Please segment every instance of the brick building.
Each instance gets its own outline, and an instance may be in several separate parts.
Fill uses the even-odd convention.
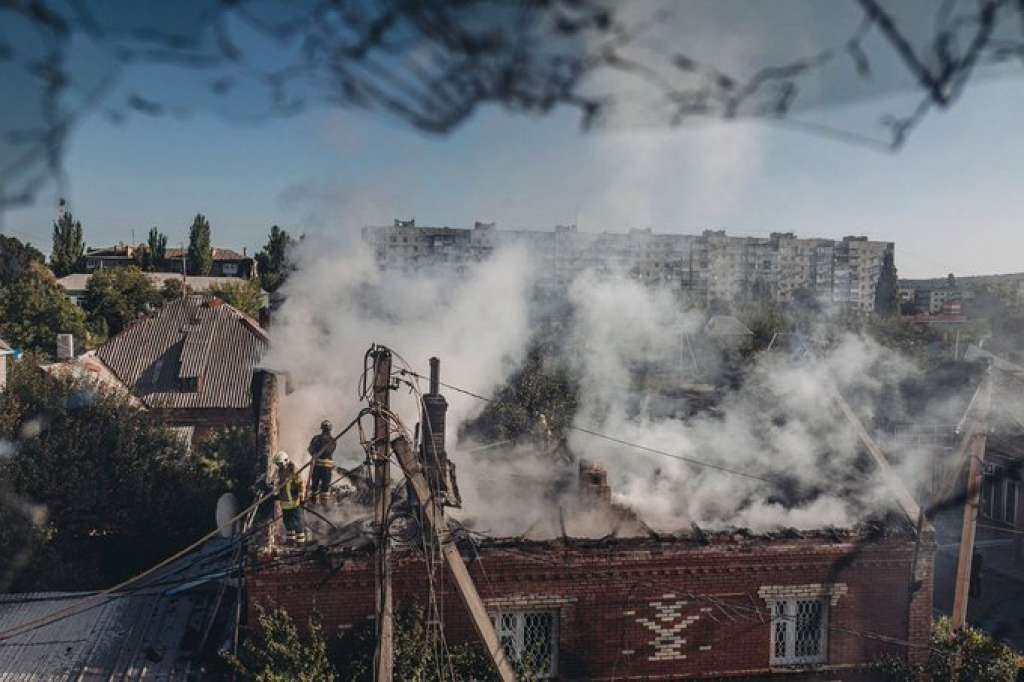
[[[931,565],[934,548],[928,539],[918,545],[908,528],[890,535],[860,531],[761,536],[733,534],[604,540],[489,541],[464,554],[477,587],[507,646],[516,651],[532,646],[552,654],[543,658],[549,677],[565,680],[727,678],[758,679],[778,671],[791,679],[853,680],[871,678],[870,664],[883,656],[921,656],[927,643],[931,619]],[[254,569],[247,577],[250,603],[277,603],[302,623],[314,608],[322,615],[326,633],[343,632],[374,616],[374,581],[371,557],[365,549],[335,552],[325,565],[320,559],[284,563],[267,570]],[[422,557],[410,552],[395,555],[393,580],[396,602],[421,601],[428,588]],[[471,641],[474,636],[464,608],[447,579],[439,579],[448,641]]]
[[[547,678],[566,680],[690,679],[695,678],[762,679],[777,673],[793,680],[874,680],[873,664],[888,655],[921,660],[927,649],[932,614],[933,532],[927,524],[919,536],[907,513],[894,509],[877,520],[855,529],[787,530],[762,535],[743,530],[711,532],[698,529],[671,535],[655,535],[629,510],[613,504],[603,469],[581,463],[576,485],[579,512],[603,511],[614,517],[611,533],[601,539],[558,538],[544,541],[487,538],[455,531],[456,540],[473,580],[511,660],[533,652]],[[373,621],[375,611],[374,547],[367,520],[358,519],[334,531],[323,528],[315,549],[283,547],[273,531],[256,546],[245,574],[250,623],[255,621],[257,604],[282,606],[300,624],[316,610],[328,634],[342,636]],[[427,594],[437,595],[448,642],[476,641],[477,637],[450,575],[433,562],[433,583],[416,542],[390,554],[396,605],[415,604],[426,610]]]

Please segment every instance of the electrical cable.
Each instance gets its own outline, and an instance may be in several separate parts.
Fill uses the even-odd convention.
[[[642,451],[678,460],[696,466],[717,470],[721,472],[767,483],[774,486],[778,483],[770,479],[694,458],[676,454],[621,439],[586,428],[568,424],[567,429],[583,433],[621,445]],[[447,388],[485,402],[494,402],[493,398],[486,397],[474,392],[442,382],[438,383]],[[424,376],[410,370],[398,370],[419,378]]]
[[[100,591],[89,597],[85,600],[102,599],[108,595],[118,592],[161,569],[193,551],[221,532],[224,528],[229,528],[246,514],[277,494],[287,481],[282,481],[254,502],[251,506],[240,512],[225,523],[200,538],[183,549],[178,551],[151,567],[109,588]],[[0,642],[22,633],[74,615],[82,611],[86,606],[72,605],[32,620],[8,628],[0,632]],[[356,425],[364,414],[363,411],[334,438],[335,442]],[[314,460],[311,459],[294,473],[297,477]],[[319,454],[327,450],[325,446]]]

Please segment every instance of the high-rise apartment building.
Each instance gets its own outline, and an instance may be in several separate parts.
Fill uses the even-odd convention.
[[[624,233],[580,233],[575,226],[557,225],[553,231],[499,230],[494,223],[476,223],[472,229],[416,226],[414,221],[395,221],[392,226],[364,227],[363,238],[373,248],[378,262],[384,269],[446,268],[460,273],[470,264],[482,261],[500,247],[512,244],[525,245],[532,254],[538,287],[562,289],[584,270],[624,272],[647,284],[667,286],[700,302],[769,300],[786,303],[801,295],[866,311],[874,310],[875,291],[885,254],[894,250],[892,242],[869,241],[866,237],[846,237],[841,240],[797,238],[793,233],[773,233],[767,238],[730,236],[723,230],[705,230],[701,235],[657,234],[648,229],[633,229]]]

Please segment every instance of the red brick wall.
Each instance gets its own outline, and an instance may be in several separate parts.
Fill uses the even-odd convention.
[[[861,544],[820,540],[752,540],[699,547],[685,542],[620,541],[607,544],[488,547],[470,567],[476,586],[490,609],[518,604],[559,610],[559,679],[676,679],[723,676],[755,678],[769,674],[770,619],[762,590],[767,586],[821,586],[832,591],[827,669],[797,677],[801,679],[858,679],[864,675],[854,669],[885,655],[905,656],[908,649],[894,639],[926,644],[931,618],[931,563],[935,547],[929,542],[922,543],[917,560],[920,589],[910,595],[915,543],[905,538]],[[311,560],[257,567],[249,575],[250,610],[255,603],[283,605],[298,622],[305,622],[313,609],[319,610],[328,633],[354,626],[373,614],[373,574],[365,557],[350,557],[334,574]],[[395,602],[421,601],[427,592],[424,564],[412,555],[395,555]],[[475,638],[452,584],[441,584],[447,635],[452,642]],[[676,639],[686,639],[674,651],[658,655],[653,628],[676,628]]]

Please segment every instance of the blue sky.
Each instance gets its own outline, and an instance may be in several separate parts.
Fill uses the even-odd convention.
[[[149,226],[157,225],[175,245],[185,240],[192,216],[200,211],[210,218],[217,246],[258,249],[272,223],[300,233],[350,236],[365,223],[389,223],[393,217],[415,217],[418,223],[470,226],[475,219],[499,222],[499,226],[547,229],[557,223],[578,223],[581,230],[621,230],[649,226],[660,232],[698,232],[705,228],[724,228],[736,234],[764,234],[779,230],[826,238],[858,233],[896,242],[900,276],[1024,271],[1024,207],[1018,187],[1024,175],[1024,81],[1000,80],[973,85],[951,111],[931,114],[900,153],[890,153],[758,122],[713,123],[668,130],[581,132],[576,112],[565,110],[543,118],[512,115],[496,107],[484,108],[448,137],[427,136],[380,114],[323,109],[257,123],[238,123],[201,110],[183,118],[134,115],[118,125],[97,114],[86,116],[73,131],[66,161],[68,183],[65,192],[91,246],[143,238]],[[7,212],[3,230],[48,249],[57,189],[50,186],[31,207]],[[827,112],[834,122],[872,114],[854,108]]]

